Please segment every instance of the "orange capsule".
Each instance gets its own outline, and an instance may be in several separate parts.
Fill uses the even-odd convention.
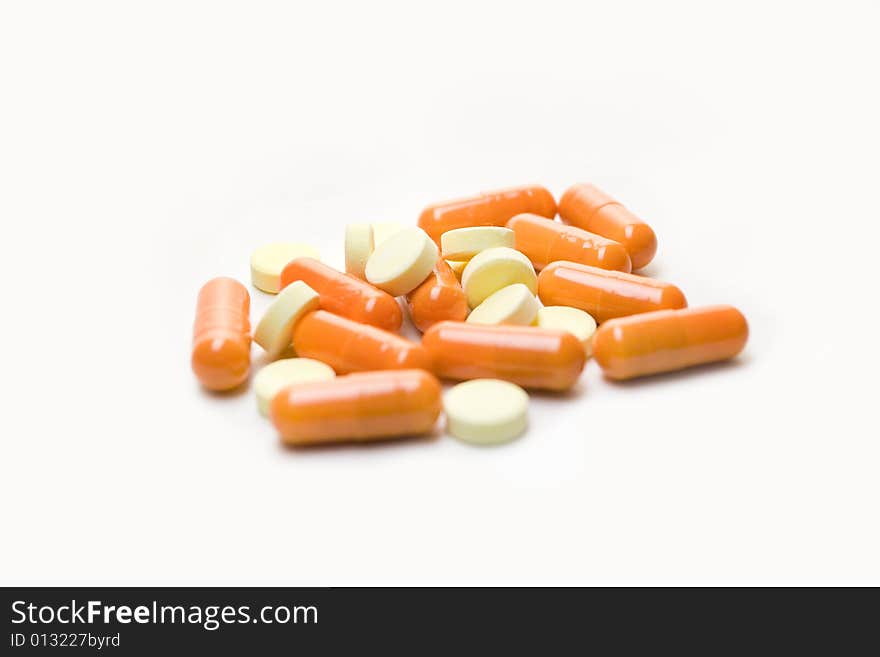
[[[551,218],[556,216],[556,203],[552,195],[546,188],[535,185],[529,185],[482,193],[471,197],[453,200],[431,205],[424,209],[419,218],[418,225],[439,245],[441,233],[454,229],[477,226],[503,226],[513,216],[523,213],[531,213]]]
[[[435,377],[423,369],[357,373],[324,381],[292,385],[278,393],[270,404],[270,416],[284,443],[294,446],[301,446],[354,441],[372,441],[427,433],[433,428],[441,410],[441,386]]]
[[[431,326],[439,321],[447,320],[462,321],[468,316],[468,305],[466,295],[457,277],[445,260],[441,256],[435,264],[432,274],[418,287],[406,296],[411,317],[413,322],[419,330],[424,332]]]
[[[242,284],[232,278],[221,277],[210,280],[199,291],[193,333],[191,363],[192,369],[202,385],[211,390],[228,390],[234,388],[247,379],[250,365],[250,351],[249,294]]]
[[[458,380],[482,378],[499,378],[530,388],[561,390],[571,387],[578,379],[586,360],[584,348],[574,335],[567,332],[523,326],[474,324],[470,323],[445,321],[434,325],[424,334],[422,342],[432,358],[435,373],[440,377]]]
[[[576,227],[532,214],[520,214],[507,221],[507,227],[515,232],[515,248],[530,259],[537,270],[543,269],[552,262],[563,260],[576,262],[611,270],[631,272],[631,260],[626,250],[621,244]]]
[[[742,351],[748,339],[748,326],[744,317],[736,308],[729,306],[712,306],[675,310],[665,310],[612,320],[601,326],[593,336],[593,355],[607,377],[614,379],[624,379],[677,370],[697,365],[730,359]]]
[[[561,261],[550,264],[538,275],[538,296],[545,305],[558,305],[575,307],[585,311],[599,323],[613,318],[666,309],[679,309],[687,306],[686,298],[677,286],[646,277],[617,271],[611,271],[572,262]]]
[[[367,282],[328,266],[315,259],[307,257],[300,257],[290,262],[281,273],[281,289],[295,281],[302,280],[319,294],[321,308],[352,320],[390,331],[397,331],[402,323],[402,312],[395,298]]]
[[[300,319],[294,329],[292,340],[297,356],[316,359],[329,365],[339,374],[361,371],[417,368],[430,370],[430,358],[423,346],[390,332],[318,309]]]
[[[631,259],[633,271],[646,266],[653,258],[657,249],[656,237],[651,227],[614,199],[591,184],[582,183],[571,186],[562,196],[559,203],[559,214],[564,221],[580,228],[613,240],[623,245],[627,250]]]

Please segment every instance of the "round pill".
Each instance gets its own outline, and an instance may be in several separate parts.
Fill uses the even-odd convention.
[[[517,283],[503,288],[492,294],[488,297],[468,315],[466,322],[482,324],[503,324],[528,325],[533,324],[540,308],[540,303],[533,292],[529,290],[527,286],[521,283]]]
[[[250,262],[252,283],[257,288],[266,292],[274,294],[278,293],[280,289],[280,275],[285,266],[291,261],[299,257],[308,257],[319,259],[318,251],[309,245],[302,243],[272,243],[258,248],[252,253]]]
[[[374,250],[374,238],[372,224],[348,224],[346,227],[344,249],[345,247],[345,272],[361,279],[365,278],[364,272],[367,260]]]
[[[454,260],[468,260],[482,251],[495,247],[506,247],[513,248],[515,243],[515,233],[510,229],[504,227],[490,226],[481,226],[455,229],[444,232],[441,236],[441,251],[444,258]]]
[[[597,327],[597,323],[591,315],[579,309],[565,306],[549,306],[538,309],[535,324],[539,327],[566,331],[572,334],[583,344],[586,354],[590,356],[592,339]]]
[[[335,377],[335,373],[331,367],[320,361],[307,358],[290,358],[273,362],[260,369],[254,378],[253,384],[259,411],[262,415],[268,415],[269,406],[274,396],[283,389],[294,384],[328,380]]]
[[[376,222],[371,224],[373,233],[374,246],[377,246],[385,241],[390,237],[403,229],[404,226],[396,222]]]
[[[470,307],[475,308],[493,293],[504,287],[517,283],[523,283],[534,294],[537,290],[537,278],[533,265],[525,255],[509,247],[494,247],[481,252],[469,261],[462,273],[462,285],[467,295]]]
[[[528,395],[522,388],[510,382],[494,379],[476,379],[453,386],[445,395],[443,402],[447,420],[447,429],[450,434],[466,442],[484,445],[498,444],[509,441],[521,434],[527,427]]]
[[[368,260],[365,269],[366,278],[370,283],[394,296],[406,295],[420,285],[431,272],[439,255],[438,248],[423,230],[418,228],[406,228],[394,234],[376,248]]]
[[[283,288],[268,308],[258,324],[254,334],[254,341],[262,347],[271,358],[275,358],[290,345],[293,329],[298,320],[307,313],[319,308],[319,294],[302,281],[296,281]]]

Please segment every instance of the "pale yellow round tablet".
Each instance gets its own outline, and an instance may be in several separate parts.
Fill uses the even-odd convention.
[[[470,307],[475,308],[493,293],[504,287],[517,283],[523,283],[534,294],[537,290],[537,278],[533,265],[525,255],[509,247],[496,247],[482,251],[469,261],[463,270],[461,282],[467,296]]]
[[[467,265],[468,261],[466,260],[447,260],[446,263],[452,271],[456,278],[461,282],[461,274],[464,270]]]
[[[374,250],[374,240],[372,224],[358,223],[356,224],[348,224],[346,228],[344,245],[345,251],[345,272],[365,280],[364,272],[367,260]]]
[[[502,324],[529,325],[534,322],[541,306],[534,293],[525,285],[520,282],[503,288],[490,295],[469,314],[466,320],[468,322],[482,324]]]
[[[404,228],[402,224],[395,222],[373,222],[372,226],[374,238],[374,245],[377,246],[385,241],[390,237]]]
[[[263,291],[274,294],[278,293],[280,289],[280,276],[282,271],[289,262],[299,257],[310,257],[319,260],[319,254],[316,249],[305,243],[286,242],[269,244],[258,248],[252,253],[250,262],[252,283],[257,288]]]
[[[465,227],[444,232],[441,236],[441,252],[444,258],[453,260],[466,261],[484,250],[496,247],[506,247],[513,248],[515,243],[515,235],[514,231],[504,227],[490,226],[481,226],[479,227]]]
[[[256,396],[259,412],[264,415],[268,415],[269,405],[275,395],[283,389],[290,385],[331,379],[335,377],[335,372],[329,365],[317,360],[306,358],[290,358],[276,361],[267,365],[258,371],[253,380],[253,386]]]
[[[586,353],[589,357],[592,350],[591,345],[592,337],[596,330],[597,324],[593,317],[580,309],[564,306],[547,306],[539,309],[534,323],[539,327],[566,331],[574,335],[583,345]]]
[[[272,302],[257,325],[254,335],[254,341],[262,347],[272,359],[277,357],[290,345],[293,329],[297,321],[308,312],[319,309],[319,295],[303,281],[295,281],[283,289]]]
[[[419,228],[411,227],[399,231],[377,246],[367,262],[365,272],[367,281],[394,296],[405,295],[420,285],[431,272],[438,257],[438,248],[425,231]]]
[[[522,388],[510,382],[493,379],[474,379],[456,385],[446,392],[443,399],[447,430],[452,435],[466,442],[484,445],[496,444],[509,441],[521,434],[527,426],[528,404],[528,395]]]

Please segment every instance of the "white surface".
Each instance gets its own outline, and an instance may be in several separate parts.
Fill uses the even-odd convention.
[[[0,213],[3,224],[3,413],[0,428],[0,581],[5,584],[683,584],[880,583],[877,254],[880,225],[876,3],[736,3],[478,3],[422,3],[3,3],[0,7]],[[249,252],[270,240],[307,240],[332,264],[342,267],[344,224],[353,221],[401,221],[413,226],[426,203],[534,180],[558,193],[582,179],[593,181],[652,223],[660,249],[646,273],[680,284],[693,304],[731,303],[751,321],[751,342],[737,363],[625,384],[605,383],[592,361],[574,395],[532,397],[530,429],[522,438],[497,449],[477,450],[451,438],[304,452],[284,450],[247,391],[227,396],[202,393],[188,368],[190,335],[198,286],[217,274],[248,280]],[[259,317],[271,297],[254,291],[252,317]]]
[[[520,387],[507,381],[492,379],[474,379],[457,384],[446,391],[443,397],[443,408],[446,419],[446,429],[449,434],[469,443],[481,445],[495,445],[509,441],[522,434],[527,426],[529,399],[528,394]]]

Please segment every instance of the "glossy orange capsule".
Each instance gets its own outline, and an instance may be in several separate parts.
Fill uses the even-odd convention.
[[[454,229],[478,226],[504,226],[511,217],[523,213],[531,213],[551,218],[556,216],[556,201],[546,188],[535,185],[529,185],[482,193],[471,197],[447,201],[429,206],[423,210],[417,223],[433,240],[439,244],[442,233]]]
[[[682,369],[689,367],[733,358],[742,351],[748,339],[748,326],[745,318],[737,309],[730,306],[712,306],[675,310],[660,311],[611,320],[599,328],[593,338],[593,355],[607,377],[614,379],[626,379]]]
[[[356,373],[324,381],[293,385],[279,392],[273,399],[270,406],[270,416],[284,443],[294,446],[302,446],[355,441],[372,441],[427,433],[433,428],[441,410],[441,386],[434,376],[423,370],[406,370]]]
[[[573,226],[532,214],[520,214],[507,221],[507,227],[515,232],[515,248],[529,258],[538,271],[553,262],[561,260],[571,261],[611,270],[630,272],[632,268],[630,258],[626,250],[621,244]]]
[[[402,323],[402,311],[395,298],[367,282],[328,266],[315,259],[307,257],[300,257],[290,262],[281,273],[281,287],[283,288],[295,281],[302,280],[319,294],[321,308],[344,317],[389,331],[397,331]]]
[[[423,346],[390,332],[318,309],[300,319],[293,331],[293,346],[298,356],[316,359],[329,365],[339,374],[361,371],[417,368],[431,370],[429,355]]]
[[[651,227],[614,199],[591,184],[582,183],[573,185],[564,193],[559,202],[559,215],[565,222],[615,241],[623,245],[627,250],[631,259],[633,271],[646,266],[653,258],[657,249],[657,239]]]
[[[242,284],[232,278],[221,277],[210,280],[199,291],[193,334],[191,365],[196,376],[204,387],[218,391],[235,388],[248,378],[250,363],[250,351],[249,294]]]
[[[418,329],[423,332],[439,321],[447,320],[462,321],[467,317],[469,310],[466,295],[456,275],[444,259],[440,257],[435,264],[433,271],[424,282],[407,296],[407,300],[411,318]]]
[[[585,311],[599,323],[613,318],[666,309],[679,309],[687,306],[686,298],[679,288],[674,285],[645,277],[617,271],[611,271],[572,262],[561,261],[550,264],[538,275],[538,296],[545,305],[558,305],[575,307]]]
[[[424,334],[422,342],[432,358],[435,373],[440,377],[458,380],[482,378],[499,378],[530,388],[554,390],[564,390],[571,387],[578,379],[586,360],[584,348],[575,336],[567,332],[523,326],[477,324],[445,321],[434,325]]]

